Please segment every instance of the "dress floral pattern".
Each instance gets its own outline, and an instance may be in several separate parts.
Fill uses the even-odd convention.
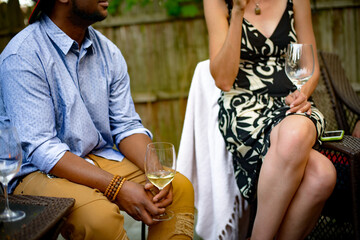
[[[287,6],[273,34],[268,38],[261,34],[251,23],[244,19],[242,27],[241,56],[238,74],[231,90],[227,92],[222,92],[218,102],[220,107],[219,114],[219,128],[225,140],[227,149],[233,154],[233,161],[236,180],[240,191],[245,198],[251,201],[255,199],[257,181],[261,165],[270,145],[270,132],[280,121],[286,117],[286,111],[290,108],[285,103],[285,97],[296,88],[287,77],[284,70],[285,60],[284,56],[288,44],[297,41],[294,25],[293,6],[292,0],[288,0]],[[310,116],[304,113],[300,114],[311,119],[315,124],[318,136],[324,131],[325,123],[323,115],[312,103],[312,112]],[[231,5],[228,4],[230,16],[231,16]]]

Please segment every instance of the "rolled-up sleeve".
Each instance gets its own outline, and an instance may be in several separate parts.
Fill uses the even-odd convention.
[[[120,65],[120,66],[115,67],[114,78],[111,84],[110,89],[110,96],[109,100],[110,112],[109,110],[110,118],[110,122],[112,134],[114,137],[117,147],[121,140],[133,134],[138,133],[142,133],[147,135],[152,138],[151,132],[142,125],[141,120],[138,114],[135,110],[134,102],[131,96],[130,85],[130,79],[127,70],[127,66],[125,60],[121,54],[120,50],[115,50],[114,56],[115,60],[114,62]]]

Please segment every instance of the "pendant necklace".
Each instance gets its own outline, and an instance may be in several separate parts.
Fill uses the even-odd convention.
[[[259,4],[259,2],[255,3],[255,9],[254,10],[256,15],[260,15],[261,14],[261,10]]]

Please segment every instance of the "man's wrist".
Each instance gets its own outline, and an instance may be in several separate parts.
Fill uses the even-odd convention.
[[[126,178],[124,177],[118,176],[120,175],[115,175],[111,181],[110,182],[104,193],[105,196],[112,202],[114,202],[115,201],[118,194],[123,185],[126,180]]]

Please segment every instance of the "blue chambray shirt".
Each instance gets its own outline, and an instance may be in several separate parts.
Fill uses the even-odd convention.
[[[140,116],[136,113],[130,91],[130,84],[126,63],[119,49],[109,40],[90,26],[87,35],[80,49],[77,43],[68,36],[51,21],[45,14],[40,20],[28,26],[12,39],[0,56],[0,121],[5,122],[8,117],[18,131],[23,150],[23,162],[17,177],[25,175],[38,170],[48,173],[67,150],[83,158],[90,153],[110,159],[120,161],[124,158],[120,152],[113,149],[114,144],[118,145],[120,141],[126,137],[135,133],[143,133],[151,137],[151,133],[142,126]],[[10,193],[15,187],[16,181],[12,181],[8,188]]]

